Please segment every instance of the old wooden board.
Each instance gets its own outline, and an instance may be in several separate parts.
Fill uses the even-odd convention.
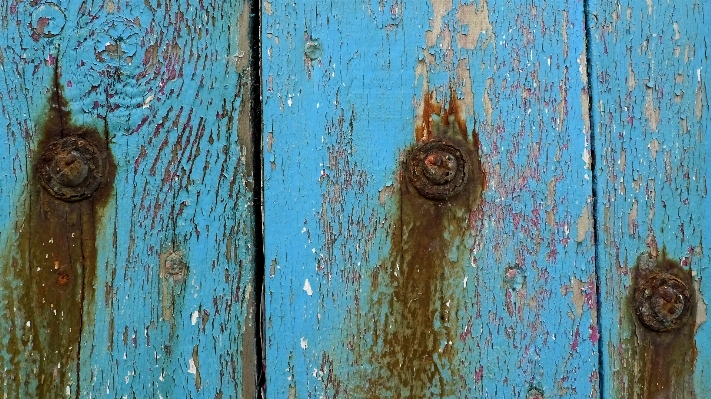
[[[638,0],[611,1],[592,0],[590,10],[592,113],[595,136],[595,170],[597,199],[598,262],[603,310],[601,314],[604,397],[614,398],[705,398],[710,392],[708,373],[711,368],[711,327],[707,321],[707,303],[711,290],[708,269],[711,262],[708,240],[711,217],[709,213],[709,131],[711,124],[707,86],[709,79],[709,45],[708,38],[711,9],[709,2],[688,0],[670,2]],[[637,309],[641,309],[642,319],[637,318]]]
[[[256,356],[252,311],[253,230],[249,71],[249,8],[244,1],[73,1],[4,1],[0,3],[0,119],[3,151],[0,160],[0,210],[2,261],[0,265],[0,367],[3,371],[0,398],[181,398],[194,397],[219,398],[254,397]]]
[[[586,53],[582,2],[541,0],[513,6],[510,1],[308,1],[263,1],[262,43],[265,170],[266,346],[268,397],[288,398],[579,398],[598,397],[598,339]],[[436,187],[424,191],[432,200],[420,195],[415,182],[427,175],[446,186],[453,178],[441,173],[444,168],[468,175],[449,198]],[[426,143],[445,147],[417,147]]]

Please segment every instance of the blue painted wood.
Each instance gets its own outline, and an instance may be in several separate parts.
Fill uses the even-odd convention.
[[[249,8],[245,1],[57,1],[53,3],[13,1],[0,3],[0,118],[4,151],[0,161],[0,212],[2,256],[0,294],[0,367],[3,373],[0,396],[8,398],[66,397],[89,398],[222,398],[255,397],[255,335],[253,321],[253,238],[249,47]],[[87,137],[109,153],[107,179],[92,198],[71,204],[53,199],[38,183],[34,164],[50,141],[77,134]]]
[[[708,2],[688,1],[660,2],[627,0],[620,1],[592,0],[590,9],[591,29],[593,118],[596,135],[597,221],[599,240],[598,262],[600,271],[602,314],[602,369],[605,397],[646,398],[706,398],[710,389],[707,374],[711,368],[711,327],[707,321],[706,305],[711,286],[707,277],[711,253],[708,248],[709,214],[709,129],[710,125],[708,89],[708,29],[711,6]],[[657,262],[657,268],[668,258],[682,277],[688,278],[694,308],[690,320],[678,330],[662,333],[652,333],[638,322],[630,302],[636,278],[645,266],[637,262],[641,253]]]
[[[263,1],[263,94],[264,120],[267,371],[268,397],[555,398],[598,397],[598,344],[589,121],[583,10],[581,2],[533,1],[514,8],[508,1],[421,1],[317,2],[302,0],[294,2]],[[473,189],[442,203],[430,203],[415,196],[402,165],[409,148],[437,137],[447,137],[472,154],[479,153],[486,181],[481,200]]]

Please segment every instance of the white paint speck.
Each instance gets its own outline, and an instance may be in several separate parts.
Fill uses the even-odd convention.
[[[300,340],[300,344],[303,350],[307,349],[308,345],[308,340],[303,337],[302,336]]]
[[[199,315],[199,313],[196,309],[191,315],[191,321],[192,325],[195,325],[197,322]]]
[[[463,281],[464,287],[465,289],[467,286],[468,277],[465,277]]]
[[[585,163],[585,168],[587,169],[591,169],[592,159],[591,155],[590,150],[586,148],[586,149],[583,150],[582,159]]]
[[[192,374],[196,374],[197,371],[194,360],[191,357],[189,360],[189,366],[188,373]]]
[[[149,108],[150,106],[151,101],[154,99],[154,95],[152,94],[148,96],[144,101],[142,108]]]
[[[307,278],[305,281],[305,283],[303,288],[310,297],[313,293],[313,291],[309,282]]]
[[[31,322],[29,321],[27,321],[26,324],[27,327],[30,327],[31,326]]]

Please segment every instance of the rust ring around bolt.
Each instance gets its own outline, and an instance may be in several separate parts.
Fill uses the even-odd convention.
[[[691,294],[687,285],[680,279],[668,273],[652,272],[649,276],[645,276],[635,289],[634,300],[636,314],[641,323],[650,329],[659,332],[670,331],[683,325],[689,317],[692,307]]]
[[[82,137],[68,137],[52,142],[46,147],[39,160],[37,170],[39,181],[44,188],[54,197],[67,202],[79,201],[90,197],[100,186],[104,177],[104,153],[88,140]]]
[[[465,185],[467,177],[466,169],[467,161],[460,150],[453,145],[441,140],[433,140],[420,145],[411,151],[408,162],[409,178],[412,184],[423,197],[434,200],[443,200],[455,194]]]

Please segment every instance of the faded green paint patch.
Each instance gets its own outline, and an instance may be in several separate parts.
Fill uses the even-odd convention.
[[[39,141],[31,152],[29,180],[26,185],[27,193],[17,205],[21,212],[16,223],[17,237],[14,244],[4,249],[3,288],[2,301],[11,323],[11,337],[5,348],[10,357],[11,369],[5,371],[6,382],[0,386],[0,397],[25,397],[54,398],[79,397],[80,389],[78,375],[82,350],[81,337],[86,324],[94,320],[92,305],[95,296],[97,257],[96,239],[102,213],[111,193],[116,169],[106,138],[107,131],[102,136],[96,128],[74,125],[55,70],[55,74],[47,111],[38,124]],[[55,198],[40,185],[35,168],[45,148],[52,142],[67,137],[82,138],[106,154],[103,181],[96,192],[87,199],[70,203]]]
[[[616,398],[661,399],[692,399],[697,397],[694,386],[693,378],[697,352],[694,339],[696,313],[694,285],[690,269],[684,268],[676,261],[668,258],[663,250],[658,256],[645,253],[638,258],[636,266],[632,272],[632,283],[625,305],[625,310],[620,321],[622,329],[629,331],[628,338],[611,350],[623,352],[614,357],[621,360],[614,373],[614,382],[616,386]],[[683,281],[691,292],[690,315],[680,327],[665,332],[656,332],[644,326],[635,313],[634,294],[636,290],[645,289],[638,283],[652,273],[667,273]]]
[[[479,227],[481,201],[485,180],[479,154],[479,142],[476,131],[469,135],[456,97],[453,93],[447,108],[436,102],[432,95],[425,95],[420,125],[416,126],[415,135],[419,144],[434,140],[440,140],[456,147],[464,155],[467,178],[464,186],[452,196],[440,201],[430,200],[421,196],[407,177],[408,156],[418,144],[414,144],[405,155],[397,193],[394,197],[393,222],[390,253],[372,275],[373,298],[370,306],[374,313],[370,324],[363,327],[372,345],[367,353],[362,354],[367,373],[362,379],[366,384],[356,396],[371,398],[395,397],[420,398],[455,396],[468,376],[462,376],[454,365],[457,354],[453,344],[457,339],[464,315],[459,312],[464,295],[460,292],[466,269],[471,263],[470,248]]]

